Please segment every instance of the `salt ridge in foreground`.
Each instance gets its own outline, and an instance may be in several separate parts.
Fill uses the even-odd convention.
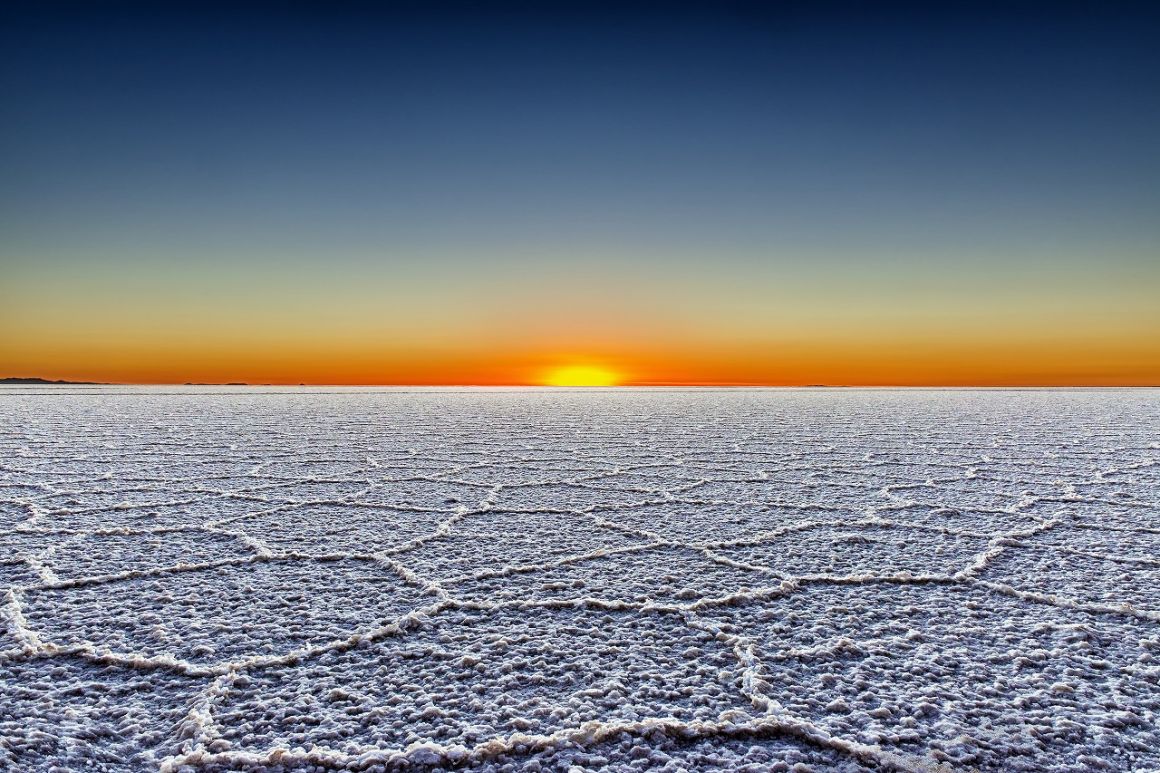
[[[0,768],[16,770],[707,770],[1154,770],[1160,767],[1160,396],[1156,391],[966,392],[813,391],[421,392],[93,389],[71,392],[10,388],[0,396]]]

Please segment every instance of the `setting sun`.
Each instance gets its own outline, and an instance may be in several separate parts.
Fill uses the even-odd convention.
[[[616,386],[621,380],[617,374],[607,369],[593,366],[581,366],[564,366],[551,371],[543,381],[546,386],[570,387],[589,386]]]

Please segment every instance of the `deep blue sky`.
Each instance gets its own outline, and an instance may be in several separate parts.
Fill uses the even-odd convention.
[[[820,226],[856,240],[964,236],[980,225],[1017,235],[1046,226],[1152,233],[1160,184],[1160,29],[1150,16],[1110,11],[983,12],[746,10],[743,6],[674,7],[682,10],[466,11],[418,3],[430,12],[384,11],[372,5],[274,12],[263,2],[240,14],[228,4],[156,4],[165,10],[104,9],[92,2],[88,11],[8,13],[3,41],[4,167],[4,210],[21,233],[44,227],[115,229],[143,214],[184,235],[209,230],[281,231],[311,214],[319,239],[399,237],[535,238],[654,239],[660,230],[674,240],[818,239]]]
[[[741,5],[459,4],[58,4],[6,3],[0,16],[0,258],[13,286],[36,298],[83,293],[77,275],[133,276],[155,294],[176,293],[207,272],[260,293],[263,271],[292,271],[305,278],[350,276],[350,290],[378,282],[389,305],[392,285],[429,285],[436,271],[456,299],[530,275],[537,293],[562,275],[623,284],[668,271],[691,286],[733,275],[741,285],[787,282],[820,288],[817,303],[860,303],[858,282],[915,283],[910,298],[965,280],[981,295],[1041,276],[1058,285],[1047,306],[1058,307],[1084,286],[1131,295],[1157,279],[1160,212],[1160,30],[1155,14],[1110,4],[1022,6]],[[717,288],[708,306],[729,308],[728,288]],[[1157,322],[1144,308],[1135,326]]]

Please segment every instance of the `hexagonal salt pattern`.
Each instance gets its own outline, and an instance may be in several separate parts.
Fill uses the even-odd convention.
[[[843,584],[811,584],[779,599],[700,612],[704,619],[754,644],[761,693],[791,715],[807,717],[836,736],[963,769],[1037,770],[1098,768],[1127,770],[1150,767],[1160,743],[1158,669],[1152,656],[1160,647],[1156,624],[1128,617],[1094,615],[1041,603],[1031,603],[981,588],[951,583],[897,583]]]
[[[177,568],[140,578],[71,584],[27,590],[23,604],[28,625],[46,639],[61,644],[85,644],[101,650],[209,664],[263,656],[276,656],[377,628],[432,602],[430,595],[374,561],[358,559],[320,560],[270,560],[236,562],[200,569]]]
[[[256,751],[285,746],[311,746],[353,755],[366,747],[397,748],[428,742],[467,748],[516,734],[546,735],[594,721],[631,722],[658,715],[684,722],[716,721],[721,714],[748,705],[738,689],[741,670],[730,648],[704,631],[688,627],[679,615],[582,608],[537,608],[490,611],[447,610],[420,627],[385,639],[375,645],[321,655],[305,667],[256,669],[233,680],[214,706],[213,750]]]
[[[1155,391],[623,390],[606,391],[87,388],[0,387],[0,769],[39,771],[564,771],[1155,770],[1160,768],[1160,507],[1160,394]]]

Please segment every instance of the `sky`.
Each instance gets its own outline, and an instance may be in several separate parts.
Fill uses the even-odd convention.
[[[222,382],[335,384],[1160,385],[1160,45],[1160,14],[1116,4],[970,5],[659,3],[58,3],[0,3],[0,375],[142,383]]]

